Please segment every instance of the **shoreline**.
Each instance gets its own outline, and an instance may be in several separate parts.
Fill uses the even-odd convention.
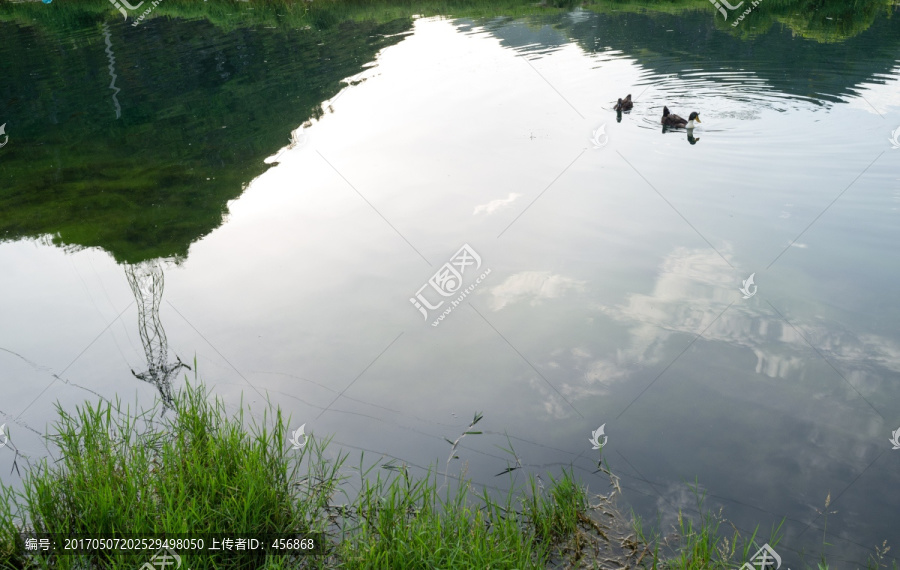
[[[322,537],[327,541],[319,555],[269,556],[262,563],[236,551],[227,554],[181,550],[180,555],[188,568],[369,568],[373,567],[506,568],[736,568],[762,546],[778,548],[780,525],[766,539],[757,531],[747,538],[728,528],[726,519],[705,509],[703,494],[694,487],[699,517],[679,512],[679,524],[669,533],[646,529],[640,519],[624,515],[616,503],[621,494],[618,478],[600,463],[597,472],[609,477],[609,493],[591,495],[570,468],[549,476],[549,485],[531,474],[517,486],[512,472],[522,468],[519,460],[505,472],[511,478],[509,491],[497,495],[467,479],[465,462],[455,474],[449,468],[461,437],[482,433],[469,431],[481,418],[480,413],[453,444],[444,474],[435,467],[424,477],[413,477],[408,465],[394,461],[367,463],[362,453],[357,468],[348,464],[349,453],[329,450],[330,440],[309,436],[302,448],[294,450],[286,438],[287,424],[280,411],[269,403],[261,424],[245,422],[244,411],[228,417],[221,400],[211,400],[203,384],[188,385],[174,397],[174,416],[161,421],[155,407],[135,414],[109,402],[86,403],[71,415],[59,408],[58,432],[51,437],[62,451],[60,462],[28,465],[23,493],[0,485],[0,568],[134,568],[134,554],[94,549],[79,562],[77,556],[55,557],[25,551],[23,529],[66,536],[78,535],[109,539],[128,535],[194,538],[202,534],[241,534],[249,536]],[[886,551],[876,551],[874,570]],[[352,479],[359,483],[355,493],[347,488]],[[457,481],[453,490],[445,485],[450,477]]]

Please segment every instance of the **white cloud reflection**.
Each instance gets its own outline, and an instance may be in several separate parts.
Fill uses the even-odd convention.
[[[526,271],[511,275],[505,281],[489,290],[492,296],[491,309],[497,311],[516,302],[528,300],[532,306],[546,299],[558,298],[570,291],[578,291],[583,290],[584,282],[546,271]]]
[[[482,213],[489,215],[502,208],[509,206],[517,199],[522,196],[522,194],[514,193],[510,193],[506,199],[496,199],[485,204],[477,205],[474,209],[473,216]]]
[[[615,353],[583,364],[585,384],[605,387],[642,369],[657,366],[672,354],[665,350],[666,341],[674,334],[697,335],[715,320],[703,334],[704,341],[722,342],[748,349],[756,356],[755,372],[773,378],[801,377],[819,357],[810,357],[811,350],[804,337],[838,367],[846,378],[866,394],[886,379],[873,366],[900,373],[900,345],[896,340],[873,334],[857,334],[845,329],[839,323],[817,319],[812,321],[788,315],[793,327],[765,304],[737,302],[723,313],[726,307],[736,299],[739,281],[716,253],[707,249],[691,249],[678,247],[664,261],[651,293],[631,293],[619,305],[595,307],[602,313],[628,327],[627,340]]]

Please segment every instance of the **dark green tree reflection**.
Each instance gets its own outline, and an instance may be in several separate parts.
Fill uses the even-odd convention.
[[[136,29],[117,20],[81,22],[65,34],[27,25],[0,23],[4,82],[0,90],[0,114],[14,143],[2,148],[0,175],[0,241],[49,236],[60,246],[99,247],[112,254],[118,262],[136,264],[149,259],[186,257],[189,245],[218,227],[226,214],[228,201],[238,198],[249,182],[267,168],[263,160],[288,143],[292,129],[322,115],[321,105],[344,88],[343,79],[361,72],[383,47],[400,41],[410,26],[409,20],[383,25],[349,22],[321,30],[238,29],[226,32],[207,22],[163,19],[149,20]]]

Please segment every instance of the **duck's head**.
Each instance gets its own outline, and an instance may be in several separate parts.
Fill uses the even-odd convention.
[[[670,113],[670,112],[667,107],[668,106],[664,106],[663,113],[663,117],[667,117]]]
[[[692,112],[689,116],[689,121],[695,121],[699,124],[701,122],[699,116],[700,115],[696,112]]]

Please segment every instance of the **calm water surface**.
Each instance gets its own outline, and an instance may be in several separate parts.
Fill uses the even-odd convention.
[[[547,474],[571,464],[595,492],[606,492],[590,433],[605,425],[603,458],[622,479],[626,500],[641,515],[670,526],[680,508],[693,509],[692,481],[742,530],[768,529],[786,517],[780,551],[788,565],[819,552],[825,497],[831,495],[828,535],[834,564],[843,568],[886,539],[900,549],[900,454],[888,441],[900,424],[900,250],[900,151],[889,140],[900,124],[900,14],[880,16],[865,30],[841,41],[817,42],[780,27],[745,37],[728,32],[711,9],[677,15],[573,13],[515,20],[422,19],[384,24],[346,24],[326,32],[249,27],[224,31],[203,20],[155,19],[134,28],[114,18],[62,28],[0,21],[5,84],[0,91],[0,117],[10,141],[0,152],[0,414],[21,453],[35,459],[47,453],[40,437],[55,418],[54,402],[69,408],[100,396],[150,403],[159,390],[133,373],[180,387],[186,370],[166,371],[176,359],[197,363],[200,376],[236,410],[242,398],[258,411],[268,395],[310,433],[334,436],[335,446],[398,458],[420,468],[447,461],[448,445],[480,410],[484,435],[466,437],[451,471],[465,465],[477,482],[504,489],[509,440],[527,472]],[[427,283],[466,243],[480,260],[461,275],[463,290],[445,299]],[[661,130],[662,105],[683,116],[698,110],[702,122],[694,132]],[[0,477],[16,485],[12,452],[0,448]],[[445,305],[423,317],[411,301],[424,285],[423,299]],[[636,107],[619,121],[610,107],[629,92]],[[488,273],[441,322],[441,310]],[[738,289],[753,274],[749,299]]]

